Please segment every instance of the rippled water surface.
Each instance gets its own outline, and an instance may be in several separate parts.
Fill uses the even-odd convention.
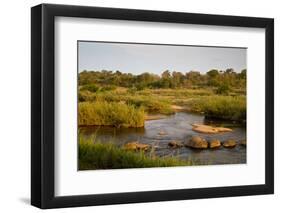
[[[240,141],[246,139],[246,129],[241,127],[232,127],[233,131],[224,133],[214,134],[203,134],[193,131],[191,124],[198,123],[205,123],[204,116],[182,112],[179,112],[163,119],[147,121],[146,120],[144,128],[125,128],[103,127],[80,127],[80,135],[85,138],[94,137],[98,140],[104,143],[112,142],[120,146],[128,142],[137,141],[141,143],[149,144],[157,147],[155,150],[155,154],[159,156],[178,156],[183,159],[187,159],[195,161],[198,164],[237,164],[246,163],[246,148],[242,146],[238,145],[234,148],[231,149],[222,147],[217,149],[196,150],[184,147],[176,149],[169,148],[168,143],[173,140],[177,140],[183,142],[187,141],[191,136],[196,135],[200,136],[208,140],[214,138],[223,141],[229,139],[233,139],[239,142]],[[165,132],[165,135],[160,135],[159,132]],[[216,126],[216,123],[212,124]]]

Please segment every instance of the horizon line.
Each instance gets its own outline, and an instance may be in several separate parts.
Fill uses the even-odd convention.
[[[212,70],[216,70],[220,73],[221,72],[226,72],[227,69],[233,69],[233,72],[237,73],[241,73],[243,70],[247,70],[247,68],[244,68],[239,71],[239,72],[235,70],[232,68],[228,68],[224,70],[220,69],[212,68],[205,72],[203,71],[196,70],[184,71],[180,71],[165,69],[160,73],[160,76],[163,72],[168,71],[172,73],[175,72],[186,73],[193,72],[197,72],[205,74],[210,71]],[[139,74],[135,74],[131,72],[125,72],[118,69],[114,70],[106,69],[93,70],[95,69],[88,70],[84,69],[79,71],[78,72],[78,73],[85,72],[100,72],[104,71],[113,72],[113,73],[118,71],[124,74],[128,74],[139,75],[146,73],[157,75],[159,75],[159,74],[154,73],[149,71],[145,71]]]

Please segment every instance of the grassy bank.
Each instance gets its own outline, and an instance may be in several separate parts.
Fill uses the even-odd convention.
[[[123,149],[118,147],[112,143],[104,144],[98,142],[94,142],[80,138],[79,141],[79,170],[107,169],[135,168],[163,167],[178,166],[188,166],[194,164],[190,161],[186,161],[180,160],[175,157],[151,157],[147,155],[143,152],[139,152],[127,151]]]
[[[79,112],[82,116],[78,124],[113,125],[117,126],[120,121],[120,126],[129,127],[137,127],[143,125],[143,118],[142,114],[162,114],[167,115],[172,113],[175,111],[172,105],[181,106],[185,109],[195,112],[201,113],[208,117],[236,121],[244,123],[246,119],[246,97],[244,93],[246,91],[236,90],[232,90],[232,95],[218,95],[215,88],[210,87],[208,88],[186,89],[146,89],[137,91],[127,88],[116,88],[115,90],[107,91],[91,92],[88,90],[83,90],[79,92],[79,99],[81,106],[79,108]],[[84,108],[84,102],[87,107],[91,103],[91,110]],[[103,108],[99,106],[103,104]]]
[[[138,108],[134,106],[123,103],[112,102],[100,101],[96,101],[94,102],[83,102],[79,103],[79,110],[78,121],[79,125],[102,125],[120,127],[143,127],[144,125],[145,112],[144,112],[143,108],[139,107]]]
[[[171,110],[171,100],[168,98],[158,98],[158,95],[153,92],[153,90],[146,91],[141,93],[142,92],[132,92],[128,89],[122,88],[121,89],[114,91],[97,92],[95,93],[88,91],[80,91],[79,94],[79,101],[82,102],[120,102],[128,104],[126,105],[131,105],[136,107],[137,108],[142,107],[147,113],[151,113],[170,114],[174,111]]]
[[[204,113],[204,115],[211,118],[215,118],[235,121],[244,122],[246,119],[246,97],[244,96],[234,96],[236,97],[228,96],[209,96],[211,97],[198,98],[194,100],[190,101],[189,106],[191,111],[196,112]]]

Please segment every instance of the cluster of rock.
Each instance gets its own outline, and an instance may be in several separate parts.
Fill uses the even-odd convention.
[[[208,149],[206,148],[214,149],[218,148],[222,146],[226,148],[233,148],[237,146],[237,145],[246,146],[246,140],[244,140],[239,143],[234,140],[230,139],[223,142],[217,139],[212,139],[208,141],[201,137],[197,136],[193,136],[185,143],[183,143],[179,141],[175,140],[169,142],[168,145],[171,148],[176,148],[187,147],[195,149]],[[126,144],[123,147],[123,149],[131,151],[145,151],[150,150],[151,146],[147,144],[139,143],[138,141],[134,141]]]
[[[206,141],[205,139],[198,136],[192,136],[189,141],[187,141],[184,145],[184,146],[196,149],[205,149],[209,148],[211,149],[218,148],[222,146],[226,148],[234,148],[238,143],[234,140],[230,139],[223,142],[217,139],[211,139],[210,141]],[[239,144],[244,146],[246,146],[246,140],[244,140],[239,143]]]
[[[128,151],[147,151],[150,147],[150,145],[146,144],[139,143],[138,141],[133,141],[135,142],[131,142],[124,145],[123,148],[124,149]]]

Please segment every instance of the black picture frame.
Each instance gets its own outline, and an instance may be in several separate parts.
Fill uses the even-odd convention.
[[[268,194],[274,193],[274,20],[270,18],[264,18],[233,16],[200,14],[172,12],[108,8],[96,7],[43,4],[31,8],[31,204],[37,207],[45,209],[50,208],[70,207],[113,204],[165,201],[175,200],[237,196]],[[231,26],[257,28],[264,28],[266,33],[265,64],[266,105],[265,152],[265,184],[257,185],[235,186],[216,187],[212,188],[184,189],[156,191],[103,194],[63,196],[57,197],[54,195],[55,183],[54,156],[55,110],[54,59],[55,61],[54,46],[54,21],[57,16],[70,17],[93,18],[107,19],[170,23],[195,24],[206,25]]]

